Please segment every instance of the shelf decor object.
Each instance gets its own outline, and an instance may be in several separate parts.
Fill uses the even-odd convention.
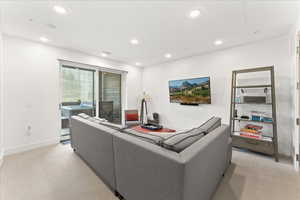
[[[274,66],[267,67],[263,67],[240,70],[236,70],[232,72],[231,102],[230,119],[231,134],[234,147],[246,149],[255,152],[257,152],[272,156],[278,163],[278,148],[277,131],[276,108],[275,89],[274,70]],[[271,83],[264,84],[238,84],[238,76],[243,75],[247,77],[247,80],[257,80],[257,73],[263,73],[269,77],[265,78]],[[244,92],[248,90],[257,90],[262,92],[262,95],[246,95]],[[252,106],[251,114],[248,115],[244,113],[248,106]],[[266,130],[270,130],[271,134],[265,134]],[[270,113],[268,116],[264,113]]]

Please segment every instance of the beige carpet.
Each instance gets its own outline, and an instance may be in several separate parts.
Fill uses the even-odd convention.
[[[1,171],[0,182],[0,200],[110,200],[117,199],[111,192],[98,178],[73,152],[69,145],[56,145],[6,157]],[[272,159],[242,152],[234,151],[233,156],[233,164],[222,181],[213,199],[220,200],[300,200],[300,175],[294,172],[291,165],[280,163],[275,163]]]

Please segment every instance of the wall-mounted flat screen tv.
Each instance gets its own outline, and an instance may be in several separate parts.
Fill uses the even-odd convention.
[[[200,77],[202,78],[198,78],[179,80],[173,80],[169,81],[169,89],[170,101],[171,103],[192,104],[211,104],[210,80],[210,77]]]

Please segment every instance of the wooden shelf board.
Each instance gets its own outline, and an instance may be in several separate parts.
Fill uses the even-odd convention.
[[[242,86],[235,86],[235,88],[261,88],[272,87],[272,85],[246,85]]]
[[[272,105],[272,103],[241,103],[233,102],[233,104],[247,104],[260,105]]]
[[[236,137],[249,139],[259,141],[268,142],[273,143],[273,137],[269,137],[263,136],[266,138],[270,138],[270,139],[263,139],[265,138],[262,139],[248,137],[244,136],[238,135],[237,134],[242,133],[239,131],[234,131],[232,135],[232,136]],[[238,133],[236,134],[234,133]],[[270,140],[271,138],[271,141]]]
[[[275,123],[273,122],[269,122],[259,121],[244,119],[238,118],[234,118],[234,120],[239,121],[251,122],[258,123],[271,124]]]

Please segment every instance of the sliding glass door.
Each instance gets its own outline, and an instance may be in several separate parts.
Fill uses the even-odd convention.
[[[69,123],[71,116],[81,113],[87,114],[92,117],[96,116],[107,120],[112,123],[121,124],[122,120],[122,110],[121,93],[122,75],[117,73],[105,72],[100,69],[94,68],[81,68],[76,66],[61,64],[61,89],[62,93],[61,100],[61,122],[62,126],[61,137],[61,141],[66,141],[70,138]]]
[[[61,121],[62,125],[61,140],[68,140],[70,136],[69,129],[69,121],[71,116],[76,115],[80,113],[85,113],[91,116],[95,116],[95,83],[94,78],[95,74],[95,70],[86,69],[63,65],[61,69],[62,94],[61,111]]]
[[[122,114],[121,113],[122,108],[121,107],[121,74],[112,73],[99,71],[99,117],[107,119],[110,122],[114,123],[121,124],[122,119],[121,118]]]

